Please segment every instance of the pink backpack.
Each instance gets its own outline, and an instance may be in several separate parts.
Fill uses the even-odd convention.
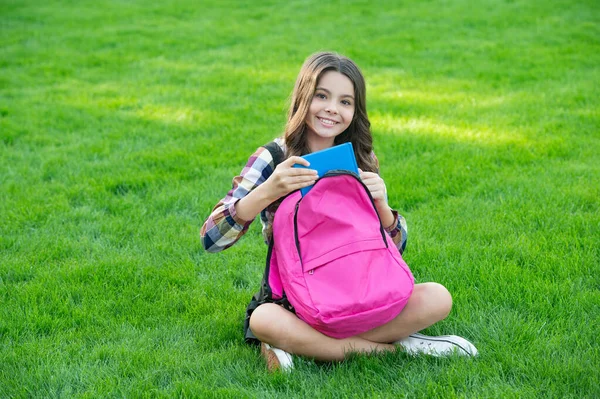
[[[302,198],[300,191],[293,192],[284,199],[276,212],[273,227],[273,243],[269,251],[265,276],[269,293],[274,302],[286,298],[296,311],[297,316],[322,333],[335,338],[344,338],[362,333],[389,322],[401,312],[413,291],[414,279],[393,241],[385,231],[379,218],[369,191],[354,173],[342,171],[332,171],[320,178],[311,190]]]

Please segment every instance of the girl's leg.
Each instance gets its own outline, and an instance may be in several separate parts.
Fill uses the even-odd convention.
[[[344,339],[337,339],[329,337],[317,331],[293,314],[278,305],[268,303],[260,306],[253,311],[250,320],[250,328],[255,336],[261,341],[290,353],[307,357],[322,361],[342,361],[349,352],[376,352],[395,349],[394,345],[389,344],[375,343],[359,337],[352,337]]]
[[[255,309],[250,318],[250,327],[255,336],[261,341],[291,353],[325,361],[343,360],[349,352],[376,352],[394,350],[395,346],[389,343],[406,337],[410,334],[425,328],[445,318],[451,309],[451,297],[447,290],[439,284],[433,283],[415,284],[415,289],[403,311],[394,319],[386,324],[358,336],[342,339],[335,339],[327,336],[317,331],[290,312],[275,304],[264,304]]]
[[[414,291],[402,312],[394,319],[388,323],[360,335],[361,337],[374,342],[393,342],[400,345],[409,354],[426,354],[434,356],[447,356],[453,354],[476,356],[478,352],[477,348],[469,341],[461,337],[453,335],[446,335],[438,337],[433,337],[415,333],[447,317],[451,309],[452,299],[446,288],[439,284],[434,283],[416,284]]]
[[[374,342],[394,342],[407,337],[411,334],[424,329],[446,318],[451,310],[452,304],[452,297],[446,288],[440,284],[436,283],[423,283],[415,285],[413,292],[405,307],[399,315],[391,321],[379,327],[359,335],[361,337]]]

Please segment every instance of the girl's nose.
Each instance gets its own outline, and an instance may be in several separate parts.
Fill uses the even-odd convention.
[[[334,105],[327,105],[326,109],[324,110],[328,113],[335,113],[336,115],[337,111],[337,110]]]

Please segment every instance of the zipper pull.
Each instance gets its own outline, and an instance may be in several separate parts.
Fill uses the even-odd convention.
[[[314,273],[314,269],[313,269],[309,271],[309,275],[313,275]]]

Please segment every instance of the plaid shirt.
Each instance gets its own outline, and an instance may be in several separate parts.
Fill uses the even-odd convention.
[[[218,252],[228,248],[240,239],[247,231],[253,220],[245,221],[236,216],[235,204],[255,188],[267,180],[274,171],[273,159],[269,151],[261,146],[249,159],[246,165],[238,176],[234,177],[231,189],[223,199],[219,201],[202,227],[200,235],[204,248],[209,252]],[[405,219],[393,210],[395,222],[385,230],[391,237],[402,254],[406,245],[407,237],[407,228]],[[261,212],[260,217],[263,228],[262,232],[265,243],[269,243],[272,233],[272,225],[278,202],[274,202]],[[285,153],[283,139],[279,138],[276,141]],[[377,171],[379,166],[377,159],[373,153],[376,163]]]

